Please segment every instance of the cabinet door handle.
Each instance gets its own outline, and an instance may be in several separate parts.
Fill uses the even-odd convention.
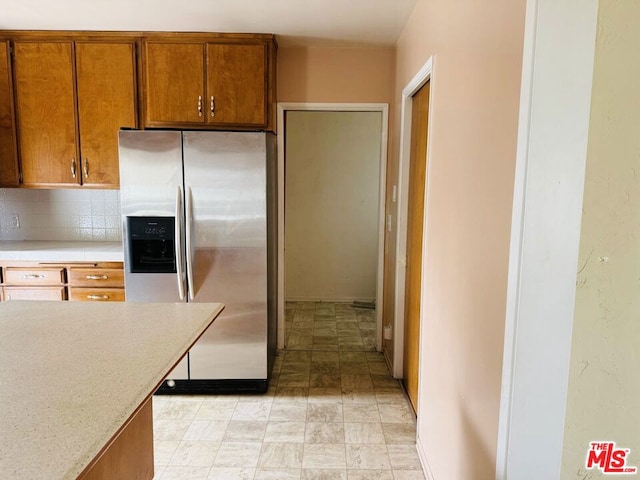
[[[202,117],[202,96],[198,96],[198,116],[201,117]]]
[[[109,295],[103,294],[104,295],[99,295],[89,294],[88,296],[87,294],[87,299],[92,300],[107,300],[110,298]]]
[[[87,179],[89,176],[89,166],[88,168],[89,162],[87,158],[85,158],[83,162],[84,175]]]
[[[86,277],[84,277],[88,280],[107,280],[109,276],[105,275],[86,275]]]
[[[212,117],[215,117],[215,97],[213,96],[211,96],[211,103],[210,108]]]
[[[75,158],[72,158],[71,163],[71,170],[72,176],[75,180],[76,176],[76,163]]]
[[[27,274],[23,275],[24,280],[25,279],[38,279],[45,278],[45,275],[41,274]]]

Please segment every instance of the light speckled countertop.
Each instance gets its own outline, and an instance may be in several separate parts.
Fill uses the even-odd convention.
[[[75,479],[143,402],[152,394],[172,368],[183,356],[223,308],[221,304],[153,304],[14,301],[0,304],[0,449],[0,477],[15,480],[50,480]]]
[[[93,242],[71,241],[0,241],[0,260],[30,261],[65,262],[81,261],[100,262],[123,261],[123,248],[121,242]]]

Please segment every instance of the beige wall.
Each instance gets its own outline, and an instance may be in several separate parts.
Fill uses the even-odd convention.
[[[394,47],[351,48],[329,47],[281,47],[278,51],[278,75],[277,102],[328,102],[389,103],[391,98],[394,62]]]
[[[285,271],[287,300],[340,301],[350,302],[354,300],[370,301],[376,298],[378,240],[378,210],[382,114],[378,112],[335,112],[289,111],[286,120]]]
[[[427,268],[425,273],[426,321],[420,360],[421,376],[418,433],[422,450],[435,480],[494,479],[501,378],[508,260],[524,25],[525,0],[492,0],[487,2],[438,0],[420,0],[397,45],[394,99],[396,112],[391,132],[392,141],[388,188],[397,182],[400,92],[431,55],[435,55],[431,99],[430,175],[427,202]],[[387,279],[385,301],[389,305],[394,283]],[[390,203],[387,208],[395,216],[395,205]],[[395,245],[387,245],[388,251],[394,251]]]
[[[573,334],[570,377],[566,416],[562,479],[585,479],[585,460],[590,440],[613,440],[621,447],[632,449],[628,464],[640,467],[640,413],[638,409],[640,394],[639,342],[640,336],[638,281],[640,274],[640,140],[639,131],[640,92],[637,80],[640,75],[640,58],[637,53],[640,42],[640,3],[633,0],[600,0],[599,10],[589,138]],[[601,476],[594,471],[593,478]]]

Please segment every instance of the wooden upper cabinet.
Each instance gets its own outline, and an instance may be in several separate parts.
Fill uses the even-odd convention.
[[[14,69],[19,141],[24,186],[52,185],[65,186],[79,184],[81,179],[76,131],[75,85],[73,71],[73,42],[44,42],[16,41],[14,45]]]
[[[186,43],[146,42],[145,47],[146,123],[150,126],[170,126],[176,124],[201,124],[205,123],[204,74],[204,43]]]
[[[169,128],[243,130],[275,130],[276,48],[275,36],[269,34],[94,32],[0,31],[0,186],[20,186],[38,188],[94,187],[115,188],[119,187],[118,129],[125,128]],[[142,45],[142,53],[138,59],[136,47]]]
[[[205,34],[160,34],[144,39],[145,46],[143,60],[145,80],[145,127],[195,128],[251,130],[273,129],[273,106],[275,99],[275,42],[272,35],[250,34],[243,35]]]
[[[78,112],[82,171],[82,184],[116,188],[119,184],[118,139],[117,131],[122,127],[133,128],[137,127],[136,116],[135,48],[133,43],[112,43],[76,42],[76,65]]]
[[[207,106],[208,122],[215,124],[240,124],[260,126],[266,125],[267,114],[266,91],[267,86],[266,67],[267,63],[266,46],[261,44],[255,45],[221,44],[207,44]]]
[[[15,103],[16,107],[18,143],[21,161],[23,185],[29,187],[62,187],[82,185],[92,187],[117,188],[119,184],[118,149],[118,130],[123,127],[137,128],[137,87],[135,39],[107,38],[88,40],[72,37],[47,41],[45,34],[38,34],[36,39],[26,34],[15,39],[14,50]]]
[[[11,71],[10,52],[10,45],[8,41],[0,42],[0,186],[15,186],[19,184],[19,178],[17,150],[15,126],[15,117],[13,103],[12,75]]]

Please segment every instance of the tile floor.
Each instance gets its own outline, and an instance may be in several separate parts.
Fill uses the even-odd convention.
[[[236,480],[403,480],[424,479],[415,448],[415,417],[398,382],[390,376],[382,355],[374,351],[375,317],[373,310],[353,308],[350,304],[287,303],[288,349],[277,356],[268,393],[261,395],[173,396],[154,397],[154,435],[156,480]]]
[[[355,308],[350,304],[345,303],[305,302],[287,302],[285,320],[286,343],[289,350],[352,351],[375,351],[375,336],[376,332],[375,309]]]

